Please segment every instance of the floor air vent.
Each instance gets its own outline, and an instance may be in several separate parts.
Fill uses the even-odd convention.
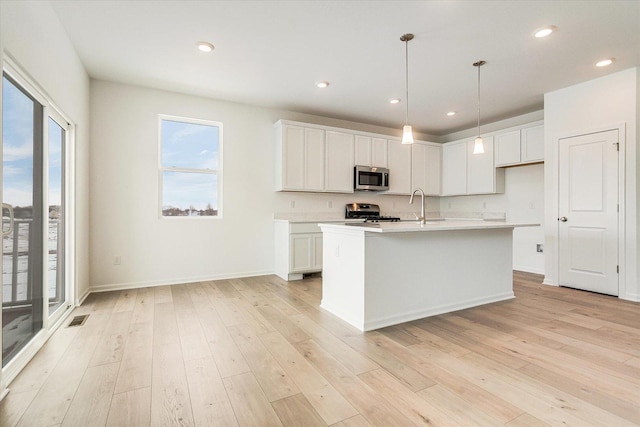
[[[87,314],[84,315],[76,316],[75,315],[72,321],[68,324],[68,327],[82,326],[85,322],[89,315]]]

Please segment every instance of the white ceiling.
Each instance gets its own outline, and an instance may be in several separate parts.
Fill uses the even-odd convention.
[[[640,1],[209,1],[106,1],[52,0],[52,4],[91,77],[233,101],[398,128],[404,123],[405,104],[389,105],[389,98],[405,98],[405,45],[399,39],[403,33],[415,33],[415,39],[409,43],[409,122],[421,133],[440,135],[475,126],[477,110],[477,70],[471,64],[480,59],[488,61],[482,69],[482,121],[486,123],[543,108],[543,94],[640,64]],[[534,39],[532,31],[550,23],[559,29],[547,39]],[[206,55],[195,48],[200,39],[215,44],[214,52]],[[605,68],[595,68],[596,60],[615,56],[614,64]],[[332,84],[325,90],[316,89],[315,82],[325,80]],[[444,114],[452,110],[459,114],[451,118]]]

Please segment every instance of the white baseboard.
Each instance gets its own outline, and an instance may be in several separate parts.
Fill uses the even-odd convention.
[[[619,298],[627,301],[636,302],[640,302],[640,296],[639,294],[627,293],[625,295],[621,296],[619,296]]]
[[[164,280],[118,283],[99,285],[94,285],[90,287],[86,294],[104,292],[118,290],[124,290],[149,287],[171,285],[209,281],[248,277],[269,275],[275,273],[270,270],[268,271],[259,271],[217,275],[209,276],[197,276],[182,278]]]
[[[514,265],[513,268],[515,270],[531,273],[544,275],[545,274],[544,269],[541,269],[533,267]]]

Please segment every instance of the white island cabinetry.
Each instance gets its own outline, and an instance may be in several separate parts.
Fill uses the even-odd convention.
[[[356,225],[320,224],[323,234],[323,283],[321,307],[361,330],[366,331],[488,303],[514,298],[512,278],[512,234],[514,227],[540,225],[477,221],[453,221],[445,220],[424,224],[409,222]]]

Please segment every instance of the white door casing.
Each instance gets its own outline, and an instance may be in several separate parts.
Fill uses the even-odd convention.
[[[559,285],[618,296],[618,184],[618,129],[559,139],[559,210],[558,214],[559,250]]]

